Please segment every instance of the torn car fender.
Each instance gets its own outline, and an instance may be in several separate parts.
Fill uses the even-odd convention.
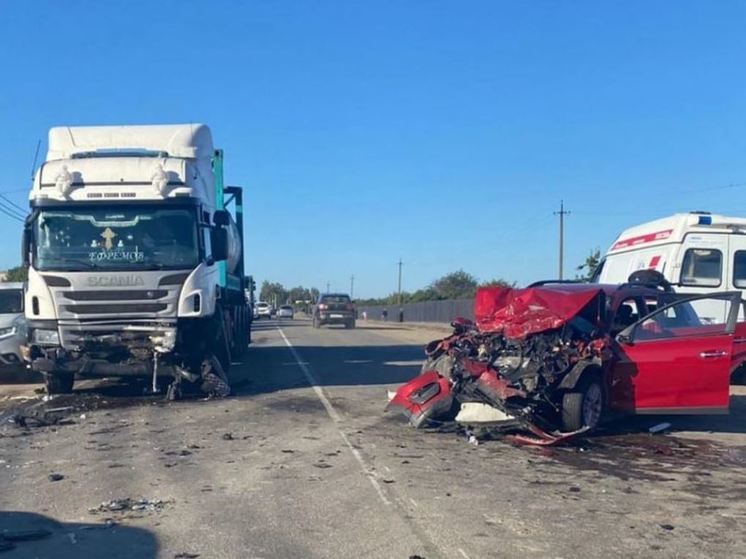
[[[434,371],[427,371],[401,386],[388,404],[387,409],[393,407],[399,407],[408,418],[410,423],[417,428],[424,426],[427,422],[451,410],[453,399],[450,381]]]
[[[559,389],[571,390],[575,388],[583,374],[587,369],[592,369],[594,373],[602,374],[603,370],[601,361],[595,358],[591,360],[582,360],[576,363],[573,367],[562,379],[558,386]]]

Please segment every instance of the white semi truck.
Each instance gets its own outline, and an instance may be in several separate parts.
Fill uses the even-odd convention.
[[[44,375],[49,394],[71,392],[75,377],[147,377],[154,391],[160,388],[159,378],[171,377],[167,395],[178,398],[184,379],[210,393],[225,395],[229,392],[227,374],[232,358],[246,350],[249,343],[251,316],[245,292],[252,280],[244,275],[242,189],[223,185],[223,153],[214,148],[209,127],[199,124],[144,126],[57,127],[50,129],[47,158],[36,172],[30,196],[30,213],[25,222],[22,253],[29,275],[24,305],[29,337],[22,353],[30,368]]]

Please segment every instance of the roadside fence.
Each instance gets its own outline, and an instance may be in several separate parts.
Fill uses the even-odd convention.
[[[412,303],[406,303],[402,305],[372,306],[358,306],[358,319],[362,320],[365,312],[369,320],[385,320],[391,322],[400,322],[400,311],[403,315],[402,320],[408,322],[426,322],[449,323],[456,317],[462,317],[473,320],[474,316],[473,311],[474,299],[462,299],[460,300],[449,300],[427,301]]]

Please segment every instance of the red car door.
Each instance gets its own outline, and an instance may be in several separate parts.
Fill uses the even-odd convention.
[[[684,298],[663,307],[626,329],[616,337],[615,360],[612,370],[610,408],[638,413],[727,413],[729,402],[730,373],[733,347],[733,338],[740,302],[740,291]],[[726,317],[723,321],[716,318],[720,316]],[[722,314],[712,309],[724,310]]]

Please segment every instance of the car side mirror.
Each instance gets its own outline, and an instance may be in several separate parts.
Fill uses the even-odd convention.
[[[616,340],[620,343],[624,345],[634,345],[633,340],[631,334],[621,333],[616,336]]]
[[[211,243],[211,250],[213,261],[225,261],[228,257],[228,235],[226,230],[222,227],[212,228],[210,233]]]

